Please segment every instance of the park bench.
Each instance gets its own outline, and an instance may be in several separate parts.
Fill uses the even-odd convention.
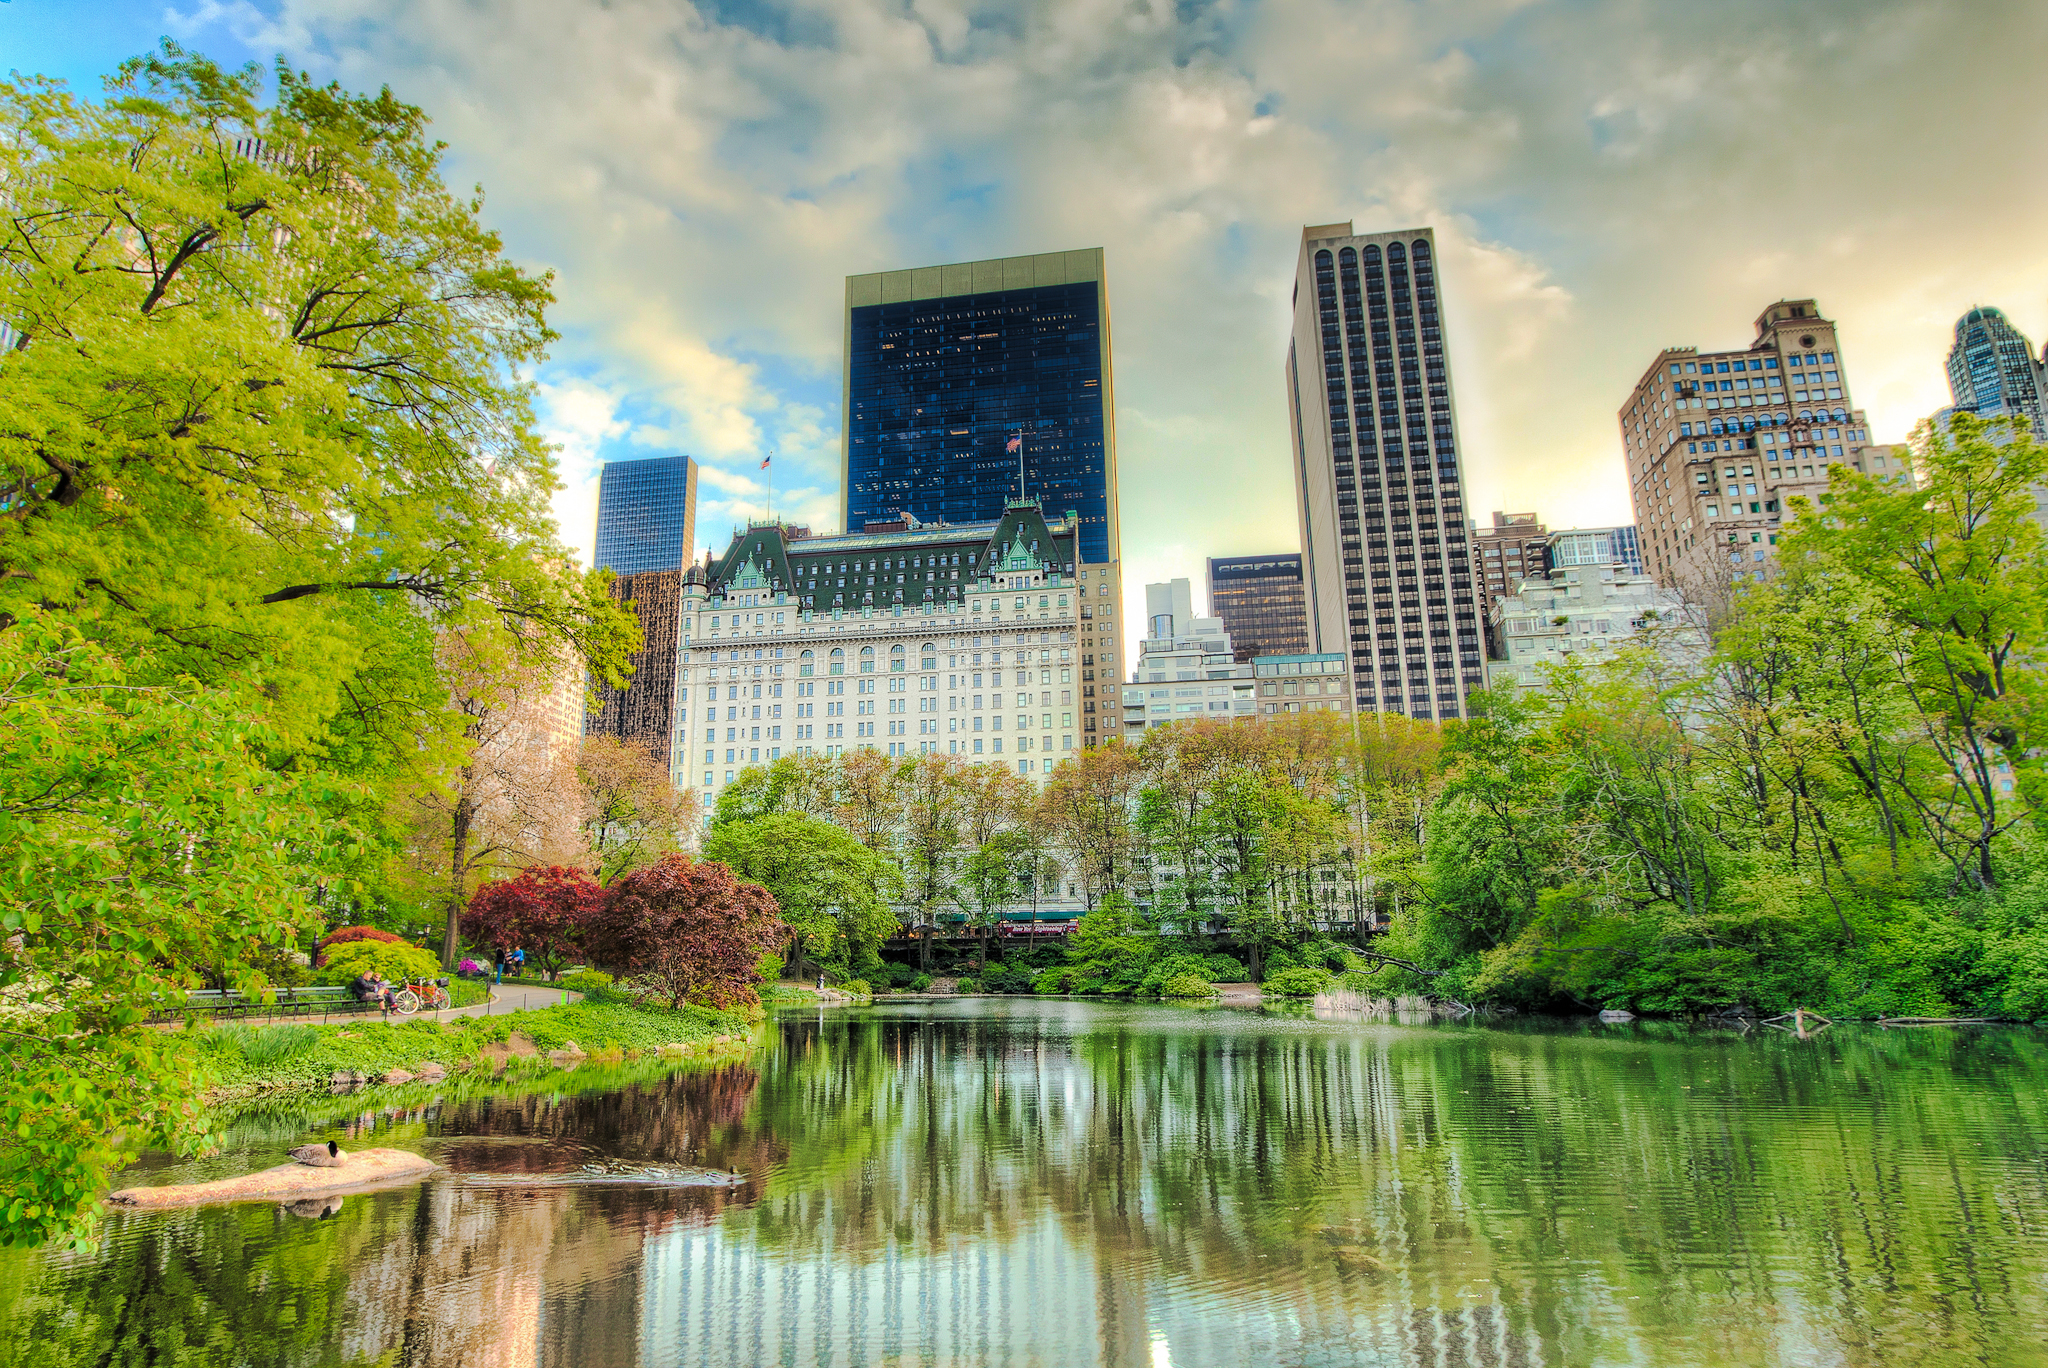
[[[355,999],[345,986],[311,986],[277,989],[274,1002],[248,997],[232,991],[200,990],[189,992],[181,1006],[159,1008],[155,1018],[161,1020],[194,1013],[217,1017],[330,1015],[362,1013],[373,1009],[372,1005]]]

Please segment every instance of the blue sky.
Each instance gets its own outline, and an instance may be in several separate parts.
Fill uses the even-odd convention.
[[[564,536],[587,547],[597,460],[687,451],[704,466],[699,549],[764,503],[759,456],[776,450],[777,506],[822,528],[837,525],[841,281],[849,273],[979,257],[1102,245],[1112,306],[1128,594],[1171,574],[1200,579],[1203,556],[1292,549],[1297,541],[1281,376],[1293,263],[1301,225],[1354,219],[1362,230],[1432,224],[1439,237],[1458,412],[1476,511],[1534,509],[1555,527],[1629,519],[1614,411],[1662,345],[1739,345],[1766,302],[1812,296],[1841,323],[1849,377],[1881,440],[1898,440],[1947,397],[1941,368],[1954,318],[1973,303],[1998,304],[2039,343],[2048,332],[2048,254],[2040,250],[2048,108],[2031,96],[2048,43],[2048,6],[2016,0],[1719,0],[1711,5],[1625,0],[1049,0],[1032,6],[960,0],[607,0],[176,0],[171,4],[0,3],[0,63],[95,88],[97,75],[168,34],[223,61],[290,59],[358,89],[386,84],[433,115],[457,185],[479,182],[514,255],[557,272],[559,347],[535,380],[564,464]]]

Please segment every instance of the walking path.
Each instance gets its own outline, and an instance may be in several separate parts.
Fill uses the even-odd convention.
[[[421,1012],[406,1016],[381,1016],[374,1012],[332,1016],[318,1016],[319,1021],[348,1023],[417,1020],[447,1020],[459,1017],[503,1014],[582,1000],[582,994],[546,985],[502,984],[492,989],[492,998],[483,1003],[431,1012]],[[293,1024],[313,1024],[317,1016],[240,1017],[237,1022],[252,1025]]]

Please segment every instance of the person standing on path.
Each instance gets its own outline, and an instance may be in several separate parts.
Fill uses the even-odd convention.
[[[502,985],[506,960],[506,952],[501,945],[494,951],[494,984]]]

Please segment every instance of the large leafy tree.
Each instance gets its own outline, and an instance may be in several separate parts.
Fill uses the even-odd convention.
[[[124,661],[32,608],[0,637],[0,735],[8,738],[0,785],[0,1057],[0,1243],[89,1239],[108,1174],[149,1146],[190,1147],[206,1138],[197,1096],[204,1078],[189,1034],[149,1027],[152,1010],[181,999],[203,964],[244,992],[264,990],[260,964],[316,920],[306,894],[347,845],[348,835],[321,815],[332,802],[318,775],[280,774],[262,763],[272,737],[227,694],[191,685],[149,685],[154,661]]]
[[[474,892],[461,920],[461,931],[473,943],[501,950],[524,949],[540,968],[551,975],[557,972],[581,943],[583,932],[603,904],[603,889],[582,869],[555,865],[529,867],[513,878],[486,883]]]
[[[756,965],[763,954],[781,945],[787,933],[772,895],[758,885],[739,880],[724,865],[674,853],[620,878],[608,890],[603,907],[586,932],[585,942],[595,963],[650,983],[675,1007],[691,1001],[718,1008],[755,1000]]]
[[[620,874],[676,849],[687,833],[697,827],[700,804],[694,791],[677,791],[671,783],[667,768],[643,747],[602,735],[584,740],[574,768],[582,791],[584,827],[599,881],[608,883]]]
[[[772,894],[790,934],[791,964],[802,974],[804,961],[840,972],[862,972],[877,961],[879,944],[897,928],[897,918],[890,901],[902,890],[903,879],[896,869],[842,829],[816,817],[793,813],[779,813],[716,827],[703,844],[705,857],[729,867],[739,878],[764,887]]]
[[[501,630],[512,643],[552,651],[565,644],[616,680],[636,629],[557,540],[547,509],[555,472],[516,370],[542,355],[550,281],[519,270],[480,221],[481,199],[450,194],[422,112],[387,93],[360,97],[279,67],[268,103],[258,69],[228,72],[167,42],[161,53],[124,64],[99,103],[39,79],[0,84],[0,313],[20,336],[0,375],[0,624],[40,605],[127,651],[145,643],[161,672],[228,684],[259,698],[283,753],[344,752],[365,763],[416,746],[427,722],[455,745],[419,629]]]

